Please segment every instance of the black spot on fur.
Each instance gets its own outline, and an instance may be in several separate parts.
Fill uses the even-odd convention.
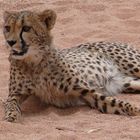
[[[129,107],[126,107],[126,112],[129,112]]]
[[[122,55],[127,55],[124,53],[119,53]]]
[[[89,74],[93,74],[92,73],[89,69],[88,72]]]
[[[108,52],[112,52],[112,50],[110,49],[107,50]]]
[[[129,60],[134,60],[134,58],[130,57],[129,56]]]
[[[47,82],[48,79],[46,78],[43,79]]]
[[[99,75],[97,74],[95,74],[96,77],[99,82],[100,80]]]
[[[128,52],[130,56],[134,55],[130,52]]]
[[[123,62],[128,62],[128,61],[124,59]]]
[[[129,104],[130,103],[125,103],[125,106],[128,106]]]
[[[16,88],[14,87],[12,88],[13,92]]]
[[[83,73],[84,73],[84,70],[81,69],[80,72]]]
[[[120,50],[119,49],[115,49],[115,51],[119,52]]]
[[[32,90],[29,88],[27,89],[28,93],[31,93]]]
[[[127,67],[123,67],[124,70],[128,70],[128,68]]]
[[[19,83],[19,87],[22,88],[22,84]]]
[[[132,64],[128,64],[129,69],[130,68],[133,68],[135,66]]]
[[[90,50],[93,48],[91,46],[87,48]]]
[[[94,66],[90,65],[89,67],[92,69],[95,69]]]
[[[119,104],[119,107],[123,107],[123,102],[122,100]]]
[[[90,80],[89,83],[90,86],[94,86],[94,82]]]
[[[131,63],[135,64],[138,63],[134,61]]]
[[[67,93],[68,89],[67,85],[66,87],[65,85],[64,92]]]
[[[85,58],[86,60],[90,60],[90,58]]]
[[[84,59],[83,61],[82,59],[81,62],[85,63]]]
[[[100,66],[100,61],[96,61],[98,65],[99,64]]]
[[[136,72],[139,72],[139,69],[138,68],[134,68],[135,73]]]
[[[111,102],[111,106],[114,107],[116,103],[116,99],[113,99]]]
[[[106,97],[102,95],[101,97],[100,95],[100,98],[103,102],[104,101]]]
[[[95,107],[98,108],[98,101],[99,100],[95,99]]]
[[[73,69],[76,68],[76,65],[73,65],[72,67]]]
[[[106,67],[103,67],[104,72],[108,71],[107,70]]]
[[[135,81],[139,80],[139,78],[134,78],[136,79],[132,79]]]
[[[120,115],[120,113],[117,109],[114,113],[114,114],[119,115]]]
[[[118,59],[122,59],[122,56],[117,56]]]
[[[76,84],[80,81],[78,80],[80,79],[76,78],[75,83]]]
[[[90,57],[92,57],[92,55],[87,55]]]
[[[133,111],[133,107],[130,107],[130,110]]]
[[[101,70],[98,66],[97,69],[100,73],[101,71]]]
[[[131,70],[130,73],[133,74],[135,73]]]
[[[85,82],[82,83],[86,86],[89,85]]]
[[[125,113],[127,112],[123,109],[120,110]]]
[[[67,82],[71,81],[71,78],[69,78],[68,77]]]
[[[51,80],[54,80],[56,78],[52,76],[51,75]]]
[[[63,84],[60,85],[60,90],[63,89],[64,85],[63,87]]]
[[[73,73],[75,71],[71,70],[69,71]]]
[[[124,87],[128,88],[126,87],[130,87],[130,83],[126,83],[125,82]]]
[[[96,91],[93,89],[89,92],[94,93]]]
[[[55,86],[57,86],[57,83],[55,82],[52,84]]]
[[[81,91],[81,95],[85,96],[89,91],[90,90],[85,89]]]

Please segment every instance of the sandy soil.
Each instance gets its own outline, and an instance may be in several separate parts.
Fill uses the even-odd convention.
[[[9,63],[7,59],[8,53],[6,49],[2,32],[2,28],[3,20],[2,16],[4,10],[26,10],[24,9],[40,11],[47,8],[51,8],[56,11],[58,16],[56,25],[53,31],[55,44],[59,47],[70,47],[83,42],[103,40],[116,41],[126,42],[134,45],[139,48],[140,38],[140,0],[78,0],[29,0],[0,0],[0,70],[0,98],[6,99],[8,92]],[[65,109],[64,110],[52,107],[47,107],[34,97],[32,97],[22,105],[23,114],[22,119],[20,123],[10,123],[3,121],[3,108],[0,102],[0,140],[140,140],[140,117],[128,117],[124,116],[110,115],[102,114],[95,110],[91,110],[90,108],[86,107],[77,107],[73,108]],[[136,105],[140,105],[140,95],[122,95],[117,97],[118,98],[130,101]]]

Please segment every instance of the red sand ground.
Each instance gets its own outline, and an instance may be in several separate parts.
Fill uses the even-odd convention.
[[[4,10],[25,10],[25,9],[38,11],[44,9],[51,8],[56,11],[58,16],[56,25],[53,31],[55,43],[58,47],[70,47],[83,42],[104,40],[115,41],[127,42],[139,47],[140,40],[140,0],[70,0],[29,0],[0,0],[0,70],[0,98],[6,99],[8,92],[9,63],[7,59],[8,53],[6,49],[2,32],[2,28],[3,20],[2,16]],[[20,123],[10,123],[3,121],[3,108],[0,102],[0,140],[140,140],[140,117],[132,117],[102,114],[95,110],[91,110],[90,108],[86,107],[77,107],[73,108],[65,109],[64,110],[52,107],[46,107],[36,98],[32,97],[22,106],[23,114],[22,119]],[[137,105],[140,105],[140,95],[119,95],[118,98],[127,100]]]

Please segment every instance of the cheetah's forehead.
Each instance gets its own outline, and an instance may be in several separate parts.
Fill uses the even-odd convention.
[[[4,14],[4,24],[13,25],[15,24],[19,26],[20,25],[26,22],[28,22],[28,25],[30,22],[34,23],[34,19],[37,18],[37,14],[30,11],[26,11],[16,12],[7,12],[7,10]]]

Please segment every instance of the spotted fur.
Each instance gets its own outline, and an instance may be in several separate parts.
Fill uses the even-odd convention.
[[[50,10],[46,10],[40,13],[37,13],[29,11],[13,12],[5,12],[4,17],[4,33],[8,48],[10,49],[10,54],[9,58],[10,64],[10,71],[9,94],[8,98],[5,104],[5,119],[8,121],[13,122],[19,119],[21,114],[20,104],[24,101],[31,95],[38,96],[43,102],[63,108],[65,107],[86,104],[93,108],[95,108],[104,113],[108,113],[130,115],[140,115],[140,109],[126,102],[117,99],[111,96],[118,94],[129,89],[140,90],[140,83],[139,79],[140,75],[140,55],[139,51],[125,44],[104,42],[87,43],[71,48],[61,50],[52,46],[52,37],[50,32],[54,25],[56,17],[55,11]]]

